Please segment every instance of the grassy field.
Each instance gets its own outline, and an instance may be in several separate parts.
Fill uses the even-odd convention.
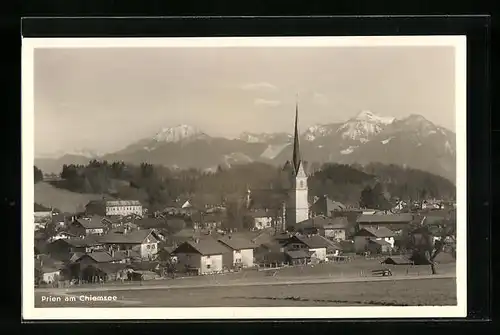
[[[35,307],[42,307],[212,307],[261,307],[284,306],[292,307],[297,306],[403,306],[456,305],[456,284],[454,278],[437,278],[433,279],[394,280],[353,283],[303,284],[287,285],[264,285],[244,287],[221,287],[187,288],[148,290],[131,290],[72,293],[77,299],[81,296],[116,296],[117,302],[65,302],[64,297],[70,295],[58,295],[62,298],[60,302],[41,302],[42,297],[57,297],[57,294],[35,293]]]
[[[96,194],[82,194],[73,192],[55,187],[45,182],[39,182],[34,185],[34,196],[35,202],[49,208],[52,207],[56,208],[64,212],[72,213],[84,210],[85,206],[89,201],[101,199],[103,196]]]
[[[182,278],[148,281],[142,283],[143,286],[168,285],[182,286],[203,285],[207,284],[244,283],[253,281],[266,282],[273,282],[285,280],[295,280],[324,279],[333,278],[344,279],[364,277],[371,277],[371,271],[376,269],[389,268],[392,272],[394,276],[424,276],[432,274],[428,265],[418,266],[394,265],[381,265],[379,260],[372,260],[358,259],[351,262],[345,263],[325,263],[312,266],[305,266],[289,267],[278,270],[256,271],[258,270],[248,270],[236,273],[231,273],[214,275],[198,276]],[[438,274],[455,275],[455,263],[437,265]],[[131,285],[136,286],[138,282],[125,282],[123,286]],[[112,282],[103,285],[104,287],[109,286],[116,286],[118,283]],[[97,285],[83,285],[79,287],[90,287],[94,288]]]

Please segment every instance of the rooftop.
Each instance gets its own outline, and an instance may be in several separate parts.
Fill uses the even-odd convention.
[[[258,247],[258,245],[245,238],[237,236],[227,236],[223,237],[218,239],[220,240],[217,240],[230,248],[234,250],[250,249],[254,249]]]
[[[205,238],[203,239],[199,239],[196,241],[187,241],[185,242],[174,251],[176,251],[184,245],[188,245],[202,255],[206,256],[211,255],[217,255],[227,253],[229,249],[214,239],[212,238]]]
[[[298,241],[304,244],[309,248],[311,249],[322,248],[328,248],[334,246],[333,242],[332,242],[325,238],[319,235],[296,235],[290,238],[290,239],[286,244],[292,243]]]
[[[125,233],[121,233],[117,232],[113,233],[109,233],[105,235],[99,237],[99,242],[107,244],[142,244],[146,239],[149,235],[154,234],[154,229],[147,229],[145,230],[138,230]]]
[[[366,227],[367,228],[363,228],[357,233],[359,234],[363,231],[367,232],[371,235],[375,237],[381,238],[390,237],[394,237],[395,233],[391,230],[389,228],[383,227],[376,228]]]
[[[103,218],[99,216],[95,215],[89,219],[85,218],[81,218],[76,220],[83,228],[88,229],[96,229],[105,228],[105,226],[102,221],[103,221]]]
[[[358,223],[394,223],[408,223],[412,221],[413,219],[413,215],[411,214],[391,214],[371,215],[367,215],[363,214],[358,217],[357,222]]]

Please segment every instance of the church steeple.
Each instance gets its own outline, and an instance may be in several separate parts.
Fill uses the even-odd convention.
[[[301,159],[299,143],[298,121],[298,100],[296,103],[296,107],[295,128],[294,138],[293,157],[293,165],[295,173],[297,173],[299,169],[301,163]]]

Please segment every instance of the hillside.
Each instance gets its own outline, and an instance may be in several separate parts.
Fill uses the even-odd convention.
[[[400,119],[377,115],[368,111],[363,111],[344,122],[313,125],[305,129],[301,134],[301,153],[304,160],[320,164],[327,163],[350,164],[357,163],[365,165],[371,163],[393,164],[426,171],[446,178],[454,182],[456,173],[456,148],[455,133],[434,124],[420,115],[411,115]],[[174,168],[186,169],[193,168],[210,171],[214,171],[219,165],[227,167],[254,162],[260,162],[280,166],[292,156],[291,135],[284,133],[253,133],[244,132],[236,139],[213,137],[189,125],[180,125],[172,127],[165,127],[150,137],[131,144],[121,150],[101,156],[98,159],[110,161],[122,161],[133,164],[147,163]],[[87,164],[89,157],[67,155],[59,158],[36,159],[35,164],[45,173],[60,173],[63,164]]]
[[[72,213],[84,210],[84,206],[91,200],[97,200],[102,198],[102,196],[98,194],[85,194],[72,192],[64,189],[58,188],[44,182],[39,182],[34,185],[34,199],[36,203],[49,208],[56,208],[64,212],[68,212]]]

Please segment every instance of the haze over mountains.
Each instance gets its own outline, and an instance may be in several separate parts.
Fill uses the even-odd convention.
[[[420,115],[411,115],[401,119],[380,116],[368,111],[363,111],[345,122],[310,126],[301,133],[301,152],[304,160],[319,163],[332,162],[348,164],[377,162],[400,165],[427,171],[455,181],[456,167],[456,136],[454,132],[434,124]],[[102,155],[89,151],[68,153],[55,157],[35,157],[35,164],[45,173],[60,173],[63,164],[87,164],[90,159],[101,159],[111,161],[123,161],[137,164],[144,162],[163,165],[174,168],[194,168],[215,170],[219,165],[228,166],[258,161],[273,164],[283,164],[292,156],[292,133],[253,133],[245,132],[235,139],[231,139],[211,136],[192,126],[183,124],[173,127],[165,127],[152,136],[134,143],[119,151]]]

